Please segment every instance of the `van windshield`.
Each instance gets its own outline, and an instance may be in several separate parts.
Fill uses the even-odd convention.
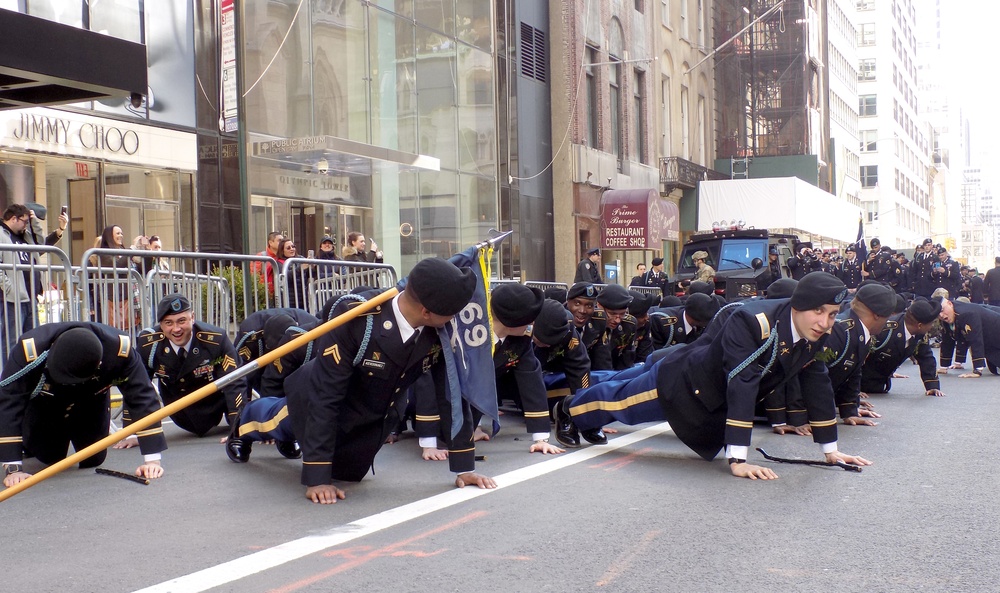
[[[751,261],[755,258],[759,258],[763,261],[766,261],[767,242],[759,240],[725,240],[722,244],[720,259],[716,268],[717,271],[752,269]]]

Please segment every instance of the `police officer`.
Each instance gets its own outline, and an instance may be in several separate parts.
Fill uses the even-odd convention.
[[[928,343],[926,335],[940,315],[941,305],[939,301],[919,299],[913,301],[904,313],[895,315],[889,319],[884,330],[875,336],[871,353],[863,366],[860,387],[861,391],[867,393],[888,393],[891,388],[891,382],[901,364],[909,358],[915,358],[919,366],[920,375],[927,396],[943,396],[937,372],[937,366],[932,349]]]
[[[600,268],[601,256],[599,247],[588,250],[586,258],[578,264],[575,277],[573,282],[588,282],[594,284],[603,284],[602,278],[600,272]]]
[[[571,314],[573,323],[588,355],[590,362],[591,370],[612,369],[610,350],[604,344],[602,339],[606,328],[606,320],[603,313],[599,314],[595,311],[595,306],[599,292],[597,288],[588,282],[576,282],[567,293],[566,308]]]
[[[161,408],[156,393],[145,373],[143,364],[127,335],[103,324],[84,322],[60,322],[46,324],[22,334],[13,347],[0,379],[0,462],[5,468],[4,486],[10,487],[28,478],[30,474],[23,470],[21,460],[24,451],[48,466],[65,458],[70,444],[79,451],[107,436],[110,424],[110,388],[113,384],[120,390],[130,418],[142,418]],[[136,470],[137,477],[156,478],[162,476],[161,454],[167,447],[161,426],[158,422],[137,433],[144,461]],[[102,451],[81,462],[80,467],[87,468],[102,465],[107,451]]]
[[[862,264],[857,260],[855,247],[852,245],[847,247],[845,251],[846,257],[840,271],[839,277],[851,293],[855,292],[858,288],[862,281]]]
[[[672,307],[660,307],[651,312],[650,318],[651,331],[654,351],[677,344],[687,344],[692,342],[700,336],[705,328],[719,310],[719,304],[714,298],[702,293],[695,293],[688,296],[683,305]]]
[[[556,408],[557,422],[570,416],[580,429],[601,426],[615,420],[630,424],[667,419],[675,435],[702,457],[711,461],[724,446],[733,476],[767,480],[777,477],[773,470],[747,463],[755,404],[762,396],[792,380],[799,380],[815,442],[821,444],[827,461],[869,465],[868,460],[838,452],[834,400],[825,364],[811,364],[831,328],[847,290],[841,281],[828,274],[817,272],[804,277],[789,300],[753,301],[736,308],[720,332],[683,348],[670,349],[662,359],[639,370],[621,372],[627,379],[608,381],[581,391]]]
[[[227,455],[235,462],[248,462],[252,443],[260,440],[299,441],[303,456],[302,477],[306,497],[316,503],[331,504],[344,497],[344,492],[332,484],[332,480],[359,481],[367,474],[389,431],[399,423],[399,410],[405,407],[406,389],[425,372],[433,373],[445,436],[451,436],[452,403],[444,390],[447,382],[442,344],[438,333],[473,297],[477,277],[467,268],[460,269],[442,258],[427,258],[414,265],[405,288],[388,302],[332,330],[316,342],[319,354],[285,380],[286,398],[261,398],[247,405],[226,444]],[[476,485],[492,489],[496,484],[492,479],[474,472],[473,422],[469,404],[462,401],[463,427],[450,443],[449,463],[457,474],[456,486]],[[356,302],[342,302],[333,312],[347,311]]]
[[[601,346],[609,351],[607,357],[610,362],[609,370],[623,370],[632,366],[635,362],[635,350],[636,320],[629,312],[629,306],[633,298],[626,288],[619,285],[609,285],[598,295],[597,300],[602,309],[595,312],[595,318],[603,318],[605,322],[605,329],[601,339]],[[595,366],[592,361],[592,370],[603,370],[603,368]]]
[[[223,329],[200,321],[195,321],[189,298],[175,292],[164,297],[157,305],[158,331],[146,328],[138,337],[140,355],[146,364],[149,378],[157,380],[159,394],[165,404],[169,404],[224,376],[237,368],[237,352]],[[222,389],[222,393],[214,393],[173,414],[171,418],[177,426],[200,437],[219,424],[224,416],[230,425],[248,398],[246,394],[246,381],[241,378],[230,383]]]
[[[776,247],[770,247],[768,257],[768,269],[769,277],[765,283],[764,289],[767,290],[768,287],[776,281],[782,278],[782,274],[779,259],[779,255]]]

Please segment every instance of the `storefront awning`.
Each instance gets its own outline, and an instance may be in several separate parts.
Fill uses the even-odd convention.
[[[601,200],[601,245],[604,249],[627,250],[637,250],[660,249],[663,241],[675,241],[679,239],[679,208],[674,202],[661,198],[657,190],[651,189],[609,190],[603,193]]]
[[[145,95],[148,91],[146,46],[136,43],[0,8],[0,110],[73,103],[82,101]]]
[[[429,156],[410,153],[332,136],[309,136],[311,137],[284,138],[251,142],[251,155],[256,158],[273,160],[277,164],[302,170],[315,170],[322,173],[333,172],[352,174],[372,174],[383,163],[400,167],[404,170],[410,169],[436,171],[440,171],[440,160]]]

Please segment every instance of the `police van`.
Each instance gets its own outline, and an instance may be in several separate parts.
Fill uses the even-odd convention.
[[[676,291],[681,294],[698,272],[692,256],[695,252],[704,251],[708,254],[707,264],[715,270],[715,293],[725,296],[728,302],[761,295],[771,279],[768,264],[768,255],[771,248],[777,250],[782,278],[791,276],[785,262],[804,247],[811,247],[811,242],[800,242],[797,235],[771,233],[765,229],[720,229],[694,234],[682,248],[676,274],[672,281]]]

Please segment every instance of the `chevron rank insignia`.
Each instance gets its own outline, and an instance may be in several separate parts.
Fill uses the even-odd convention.
[[[339,364],[341,360],[341,356],[339,352],[339,345],[335,344],[324,350],[323,355],[326,356],[330,356],[335,360],[335,364]]]
[[[221,365],[222,369],[227,372],[231,369],[236,369],[237,365],[235,361],[231,356],[225,355],[222,360]]]

